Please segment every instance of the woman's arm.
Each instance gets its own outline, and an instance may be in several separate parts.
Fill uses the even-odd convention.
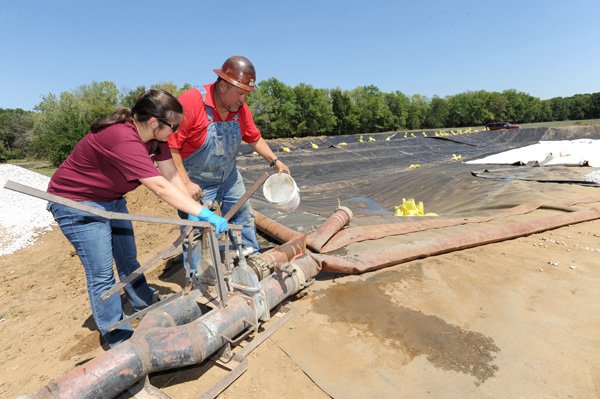
[[[201,204],[194,200],[186,193],[185,188],[178,187],[177,183],[173,183],[163,176],[154,176],[154,177],[139,179],[141,183],[155,194],[161,199],[177,209],[192,215],[198,215],[203,208]],[[177,181],[178,177],[170,176]],[[184,185],[181,181],[180,185]]]
[[[209,222],[215,227],[217,234],[226,231],[228,227],[225,219],[215,214],[207,208],[205,208],[182,191],[174,184],[162,176],[155,176],[149,178],[139,179],[142,184],[153,192],[160,198],[177,209],[187,213],[190,220],[196,220]]]
[[[181,175],[178,169],[172,159],[163,161],[157,162],[158,167],[162,175],[184,193],[188,195],[192,195],[188,191]]]

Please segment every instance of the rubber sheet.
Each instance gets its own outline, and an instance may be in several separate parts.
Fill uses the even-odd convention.
[[[271,338],[328,396],[336,398],[466,397],[547,396],[570,396],[572,387],[557,382],[566,377],[555,359],[563,359],[564,353],[553,354],[558,345],[547,343],[548,320],[568,326],[573,321],[531,311],[532,290],[538,295],[546,289],[559,290],[564,284],[556,280],[551,287],[533,278],[511,281],[521,273],[519,263],[505,263],[502,273],[468,261],[456,268],[439,267],[434,258],[431,262],[417,262],[354,276],[319,275],[307,297],[292,303],[299,315]],[[338,136],[270,141],[269,145],[289,167],[300,191],[300,205],[293,213],[282,213],[270,208],[259,191],[251,200],[255,209],[287,226],[306,233],[313,230],[340,205],[349,207],[355,215],[349,226],[413,222],[416,218],[394,217],[394,209],[406,198],[422,201],[426,212],[435,212],[439,219],[491,216],[524,203],[536,202],[544,205],[534,212],[494,219],[488,224],[467,224],[349,244],[336,252],[346,257],[393,248],[414,248],[427,241],[441,240],[470,231],[481,231],[559,214],[586,206],[585,198],[600,197],[599,188],[584,177],[599,169],[588,166],[574,166],[467,164],[473,160],[546,141],[600,139],[600,127],[577,127],[562,129],[521,129],[438,136],[432,132],[410,135],[401,132],[372,135]],[[248,187],[266,168],[266,163],[245,147],[238,158],[239,167]],[[520,326],[526,323],[539,326],[526,332],[507,323],[519,316]],[[585,363],[592,346],[581,348],[579,370]]]

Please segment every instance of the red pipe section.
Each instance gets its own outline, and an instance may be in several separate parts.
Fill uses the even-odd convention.
[[[288,262],[305,254],[306,250],[306,236],[298,236],[292,240],[278,246],[261,254],[249,259],[259,258],[272,268],[276,265]]]
[[[351,221],[353,215],[350,209],[342,206],[337,209],[329,218],[325,220],[319,229],[306,236],[276,221],[269,218],[257,211],[253,211],[256,226],[265,234],[281,242],[286,242],[293,241],[301,237],[306,237],[306,245],[312,250],[316,252],[332,237]]]
[[[252,213],[255,218],[255,224],[260,227],[260,231],[272,238],[276,239],[278,242],[283,243],[291,241],[304,235],[269,218],[259,212],[253,210]]]
[[[304,255],[306,251],[306,236],[300,236],[290,241],[256,256],[247,259],[247,263],[254,271],[258,277],[259,281],[270,275],[277,266],[287,263],[292,260]]]
[[[323,223],[319,229],[307,236],[306,244],[311,250],[318,253],[324,245],[350,222],[353,216],[352,212],[349,208],[341,206]]]

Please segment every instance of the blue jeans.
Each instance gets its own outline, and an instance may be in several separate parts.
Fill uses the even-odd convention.
[[[128,339],[134,333],[132,328],[127,322],[109,333],[108,329],[111,325],[123,319],[124,315],[119,292],[115,293],[104,302],[99,298],[115,284],[113,269],[113,258],[121,281],[141,266],[138,261],[132,223],[125,220],[107,220],[76,209],[50,202],[48,207],[66,237],[74,247],[85,269],[88,294],[94,319],[105,341],[112,347]],[[138,311],[152,304],[154,290],[148,285],[143,274],[124,287],[125,294],[133,310]],[[128,213],[125,199],[106,202],[82,202],[80,203],[109,211]]]
[[[223,216],[233,207],[246,192],[242,176],[236,168],[222,184],[200,183],[192,178],[194,182],[200,185],[205,195],[203,199],[205,201],[209,200],[218,202],[220,206]],[[260,249],[257,238],[255,222],[251,214],[251,205],[248,200],[229,221],[232,224],[242,225],[242,243],[246,248],[251,248],[257,253]],[[197,245],[192,252],[191,273],[195,273],[201,259],[202,251],[201,245]],[[187,242],[183,243],[183,253],[184,265],[187,260]],[[180,218],[187,218],[187,214],[179,211]]]

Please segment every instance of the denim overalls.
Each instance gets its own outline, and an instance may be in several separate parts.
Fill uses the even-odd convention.
[[[197,150],[185,159],[183,163],[190,179],[201,187],[205,195],[203,200],[217,201],[221,208],[222,213],[226,214],[230,208],[234,206],[245,193],[245,188],[242,177],[236,167],[236,156],[238,148],[242,140],[241,128],[236,114],[233,120],[225,122],[215,122],[212,107],[205,105],[206,112],[210,123],[208,127],[205,143]],[[242,225],[242,242],[245,247],[251,248],[258,253],[259,247],[254,220],[251,215],[251,206],[248,200],[229,221],[233,224]],[[201,256],[201,248],[197,245],[197,250],[193,253],[191,262],[192,272],[195,272]],[[203,86],[199,89],[204,99],[207,95],[205,90]],[[184,262],[187,257],[187,252],[184,246]]]

